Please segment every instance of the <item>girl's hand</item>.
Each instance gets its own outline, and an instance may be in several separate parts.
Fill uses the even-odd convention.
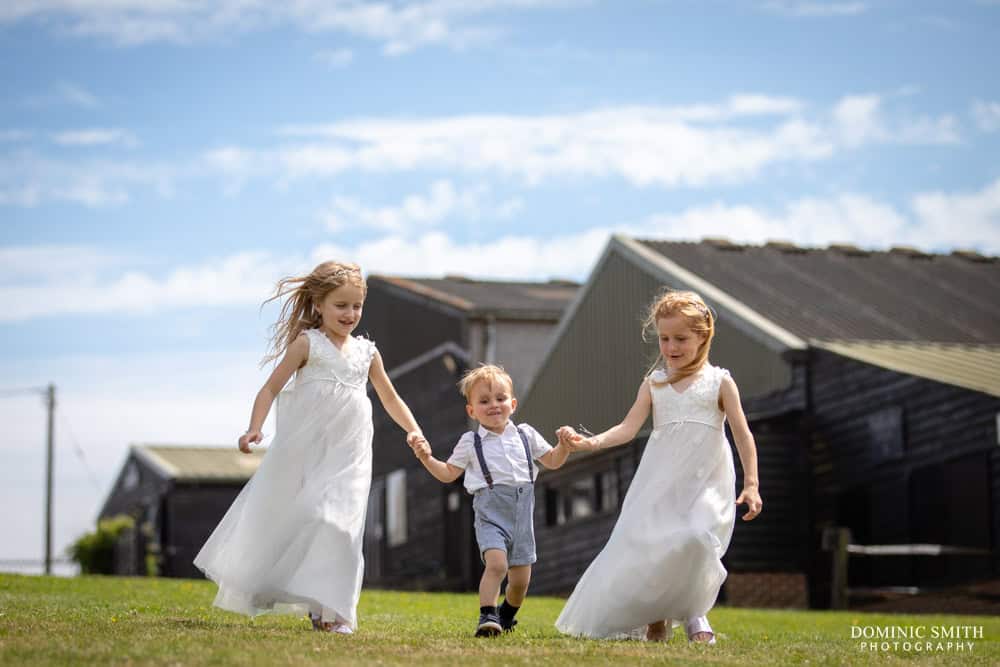
[[[409,446],[413,448],[415,444],[421,441],[425,443],[427,442],[421,430],[416,430],[407,433],[406,441]]]
[[[569,426],[564,426],[556,431],[560,443],[567,447],[572,451],[593,451],[598,449],[598,444],[591,438],[586,438],[579,434],[576,430]]]
[[[747,521],[752,520],[758,516],[762,509],[762,501],[756,486],[745,487],[739,496],[736,501],[737,505],[745,503],[749,506],[747,513],[743,515],[742,520]]]
[[[259,443],[262,439],[262,435],[260,431],[255,429],[250,429],[239,438],[238,443],[239,450],[244,453],[251,453],[250,445],[254,443]]]
[[[426,438],[421,434],[411,442],[408,443],[417,459],[422,461],[432,455],[432,450]]]

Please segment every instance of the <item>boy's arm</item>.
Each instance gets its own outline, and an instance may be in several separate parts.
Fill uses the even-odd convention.
[[[426,438],[421,434],[409,443],[415,455],[421,462],[424,466],[435,478],[444,483],[450,483],[459,477],[464,471],[464,469],[446,462],[441,461],[433,457],[432,453],[432,449]]]
[[[449,483],[455,481],[465,470],[446,462],[438,460],[428,451],[424,453],[418,453],[417,456],[429,473],[439,481],[445,483]]]
[[[572,450],[567,434],[561,431],[556,431],[559,439],[557,445],[549,450],[546,454],[538,458],[538,461],[548,469],[556,469],[563,466]]]

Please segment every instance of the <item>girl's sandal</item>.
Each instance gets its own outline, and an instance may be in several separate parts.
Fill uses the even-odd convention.
[[[685,625],[685,629],[689,642],[702,643],[708,645],[714,645],[717,643],[715,634],[705,617],[698,617],[700,618],[690,619]]]
[[[652,641],[667,642],[672,638],[673,628],[670,620],[651,623],[647,626],[646,637],[646,641]]]
[[[334,633],[339,634],[353,634],[353,630],[344,622],[337,622],[323,621],[321,616],[315,615],[310,612],[308,616],[312,624],[313,630],[317,631]]]

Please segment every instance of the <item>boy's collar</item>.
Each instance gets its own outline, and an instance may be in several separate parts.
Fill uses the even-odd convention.
[[[503,433],[496,433],[486,428],[480,424],[478,426],[477,431],[481,438],[485,438],[488,434],[489,435],[500,437],[507,432],[510,428],[514,426],[513,421],[509,419],[508,420],[504,428]]]

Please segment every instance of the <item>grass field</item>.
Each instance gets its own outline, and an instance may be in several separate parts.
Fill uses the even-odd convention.
[[[478,603],[472,594],[407,593],[367,590],[361,595],[359,632],[351,637],[312,632],[305,617],[267,616],[252,620],[211,608],[215,585],[202,581],[100,577],[50,578],[0,574],[0,663],[24,665],[107,664],[158,664],[167,665],[232,664],[323,665],[334,664],[569,665],[618,663],[805,664],[919,663],[924,664],[1000,664],[1000,618],[979,616],[908,616],[718,608],[709,615],[719,636],[718,646],[689,645],[679,631],[667,645],[635,641],[599,641],[565,638],[552,627],[562,605],[560,598],[528,597],[516,633],[487,641],[471,637]],[[984,638],[975,640],[971,651],[892,649],[875,653],[860,650],[860,639],[851,639],[851,626],[923,626],[928,637],[936,626],[981,626]]]

